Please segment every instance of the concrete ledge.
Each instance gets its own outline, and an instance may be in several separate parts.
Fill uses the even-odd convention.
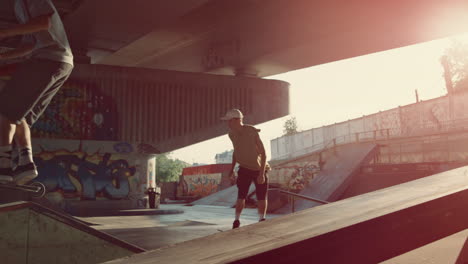
[[[86,215],[82,213],[83,214],[79,216],[129,216],[150,215],[158,215],[177,214],[181,214],[185,212],[183,210],[165,209],[145,209],[123,210],[108,210],[104,209],[99,212],[95,211],[90,214],[91,215]]]
[[[145,252],[144,250],[110,235],[96,230],[68,215],[63,214],[31,202],[17,202],[0,206],[0,258],[7,263],[100,263],[104,261],[137,253]]]
[[[126,210],[145,209],[145,207],[141,205],[140,206],[136,200],[66,200],[64,206],[64,210],[68,213],[75,216],[93,216],[116,215],[118,211]]]
[[[107,263],[170,263],[174,264],[197,263],[303,263],[305,259],[318,263],[378,263],[466,229],[468,225],[468,212],[465,207],[468,200],[468,167],[463,167],[414,181],[313,208],[282,217],[197,239],[142,254],[137,254],[124,259],[112,261]]]

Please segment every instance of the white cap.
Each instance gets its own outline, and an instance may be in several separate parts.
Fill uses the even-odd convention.
[[[228,111],[225,116],[221,117],[221,120],[226,120],[224,121],[230,120],[235,118],[240,119],[244,118],[242,112],[238,109],[232,109]]]

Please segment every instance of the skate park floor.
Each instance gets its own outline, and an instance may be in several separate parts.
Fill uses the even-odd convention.
[[[186,206],[183,204],[161,204],[159,209],[164,210],[182,212],[177,214],[167,214],[112,216],[88,217],[79,217],[77,218],[90,224],[92,227],[147,250],[157,249],[158,248],[229,230],[232,228],[232,223],[234,219],[234,208],[219,206],[208,206],[202,205]],[[257,208],[244,208],[241,218],[241,226],[253,224],[258,222]],[[279,214],[267,214],[267,219],[271,219],[280,216]]]
[[[172,210],[183,211],[183,213],[175,214],[140,215],[126,216],[83,217],[79,217],[79,219],[91,224],[93,228],[102,231],[146,250],[152,250],[217,233],[226,231],[231,229],[234,216],[234,208],[229,207],[197,205],[193,206],[187,206],[183,204],[161,204],[159,209],[166,210]],[[404,263],[455,263],[458,254],[463,247],[464,243],[468,237],[468,230],[458,233],[386,261],[381,263],[391,264]],[[241,217],[241,226],[254,224],[258,222],[257,210],[254,208],[245,208]],[[283,216],[279,214],[268,214],[266,219],[270,219]]]

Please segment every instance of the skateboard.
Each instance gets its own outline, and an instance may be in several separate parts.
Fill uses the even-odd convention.
[[[41,198],[45,195],[46,191],[46,187],[40,182],[33,182],[26,184],[17,184],[13,182],[7,181],[0,181],[0,188],[10,189],[23,191],[31,193],[31,197],[34,198]]]

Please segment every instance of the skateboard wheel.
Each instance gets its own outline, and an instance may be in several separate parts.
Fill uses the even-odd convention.
[[[44,184],[40,182],[33,182],[29,185],[38,188],[38,190],[32,193],[31,196],[34,198],[41,198],[45,195],[46,191],[46,188]]]

